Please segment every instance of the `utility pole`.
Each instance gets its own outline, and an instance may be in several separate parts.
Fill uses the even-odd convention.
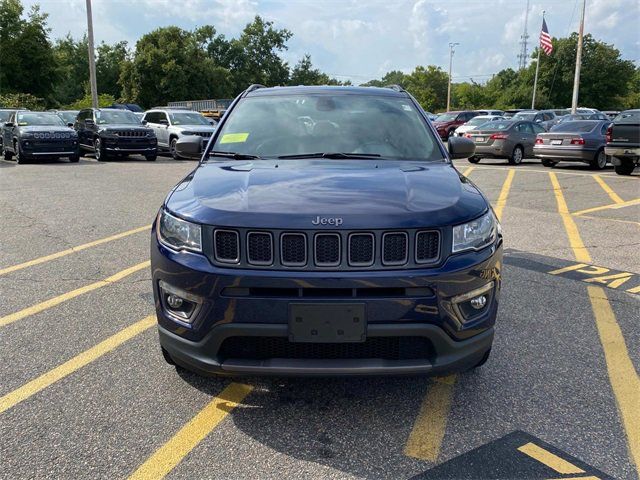
[[[528,30],[528,16],[530,4],[530,0],[527,0],[525,15],[525,20],[523,33],[521,37],[521,51],[518,56],[519,62],[519,70],[526,68],[527,64],[528,54],[528,37],[529,39]]]
[[[447,104],[446,111],[450,111],[451,88],[452,72],[452,60],[454,52],[454,47],[461,44],[457,43],[449,43],[450,52],[449,67],[448,83],[447,100]]]
[[[534,110],[535,108],[536,91],[537,87],[539,70],[540,63],[541,45],[538,45],[538,49],[537,60],[534,82],[532,100],[531,109]],[[543,23],[544,21],[545,12],[543,9],[542,13],[543,19]]]
[[[88,35],[88,48],[89,64],[90,82],[92,101],[93,108],[98,108],[98,101],[96,77],[95,57],[94,42],[93,30],[92,15],[91,0],[86,0],[87,17]]]
[[[583,1],[580,24],[579,28],[575,72],[572,99],[571,113],[576,114],[578,103],[578,98],[580,78],[581,62],[584,27],[584,23],[586,4],[586,0]]]

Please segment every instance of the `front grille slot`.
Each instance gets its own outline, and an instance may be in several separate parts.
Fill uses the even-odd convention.
[[[336,233],[330,233],[316,234],[315,239],[315,265],[324,267],[337,266],[340,264],[340,258],[341,254],[340,249],[340,236]]]
[[[422,231],[417,233],[416,238],[416,262],[421,263],[429,263],[438,260],[439,254],[440,236],[438,231]]]
[[[284,233],[281,237],[281,261],[283,265],[292,267],[295,266],[304,266],[307,262],[307,248],[306,235],[301,233]]]
[[[145,137],[147,136],[147,132],[142,130],[118,130],[114,132],[116,136],[123,137]]]
[[[225,263],[238,263],[240,260],[240,253],[239,236],[238,232],[230,230],[215,230],[214,235],[214,245],[215,257],[217,261]]]
[[[371,266],[374,262],[374,248],[375,238],[372,233],[354,233],[349,236],[349,265],[354,266]]]
[[[273,239],[271,233],[265,232],[249,232],[247,236],[248,252],[248,263],[255,265],[271,265],[273,262]]]
[[[383,234],[383,239],[382,260],[384,265],[402,265],[406,263],[408,259],[408,236],[406,232],[392,232]]]
[[[218,354],[220,360],[234,359],[264,360],[277,358],[282,359],[373,359],[396,360],[426,359],[431,360],[433,356],[433,349],[429,339],[422,337],[370,337],[365,342],[355,343],[297,343],[291,342],[285,337],[230,337],[223,341]]]

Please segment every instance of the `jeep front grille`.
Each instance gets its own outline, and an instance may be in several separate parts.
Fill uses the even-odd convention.
[[[118,131],[113,131],[114,134],[120,137],[146,137],[148,132],[144,130],[116,130]]]
[[[423,268],[441,262],[442,234],[438,229],[427,229],[353,231],[346,230],[332,231],[305,230],[301,231],[271,230],[255,230],[243,228],[222,228],[206,227],[205,238],[210,238],[211,243],[203,245],[205,251],[213,263],[228,267],[312,271],[377,270],[405,268]]]

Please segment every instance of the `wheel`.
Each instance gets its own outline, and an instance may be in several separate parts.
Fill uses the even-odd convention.
[[[522,162],[524,154],[523,149],[520,145],[517,145],[514,149],[510,158],[509,159],[509,163],[513,165],[518,165]]]
[[[600,149],[595,155],[593,159],[588,163],[592,169],[601,170],[605,168],[607,163],[607,157],[604,151],[604,149]]]
[[[15,160],[17,164],[25,164],[26,160],[23,155],[20,154],[20,150],[19,143],[20,142],[14,141],[14,160]]]
[[[170,153],[173,159],[177,160],[181,159],[177,152],[176,146],[178,138],[172,138],[170,142]]]
[[[157,154],[153,154],[151,155],[147,155],[145,156],[147,161],[156,161],[157,157]]]
[[[97,161],[104,161],[108,158],[106,153],[103,148],[101,140],[98,136],[97,138],[94,139],[94,151],[95,157]]]
[[[477,156],[473,156],[466,159],[471,163],[475,164],[479,163],[480,159],[481,158]]]
[[[171,357],[167,350],[162,347],[161,348],[162,355],[166,363],[167,363],[170,365],[174,366],[176,365],[174,361]]]
[[[3,150],[3,155],[5,160],[11,160],[13,157],[13,153],[8,151],[5,147]]]
[[[78,163],[80,159],[80,155],[78,154],[77,154],[69,157],[69,162],[72,163]]]
[[[554,167],[558,162],[546,159],[542,159],[542,165],[546,167]]]
[[[473,366],[470,370],[473,370],[478,368],[484,365],[488,360],[490,356],[491,350],[491,346],[484,354],[482,358],[479,360],[477,364]]]
[[[632,161],[621,159],[621,164],[614,167],[615,171],[618,175],[631,175],[635,167],[634,162]]]

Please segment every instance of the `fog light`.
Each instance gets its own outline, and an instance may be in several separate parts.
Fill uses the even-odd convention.
[[[477,310],[483,309],[487,302],[487,299],[485,295],[481,295],[470,300],[470,303],[473,308]]]
[[[178,296],[173,294],[169,294],[167,297],[167,303],[172,309],[176,309],[180,308],[183,304],[183,299]]]

